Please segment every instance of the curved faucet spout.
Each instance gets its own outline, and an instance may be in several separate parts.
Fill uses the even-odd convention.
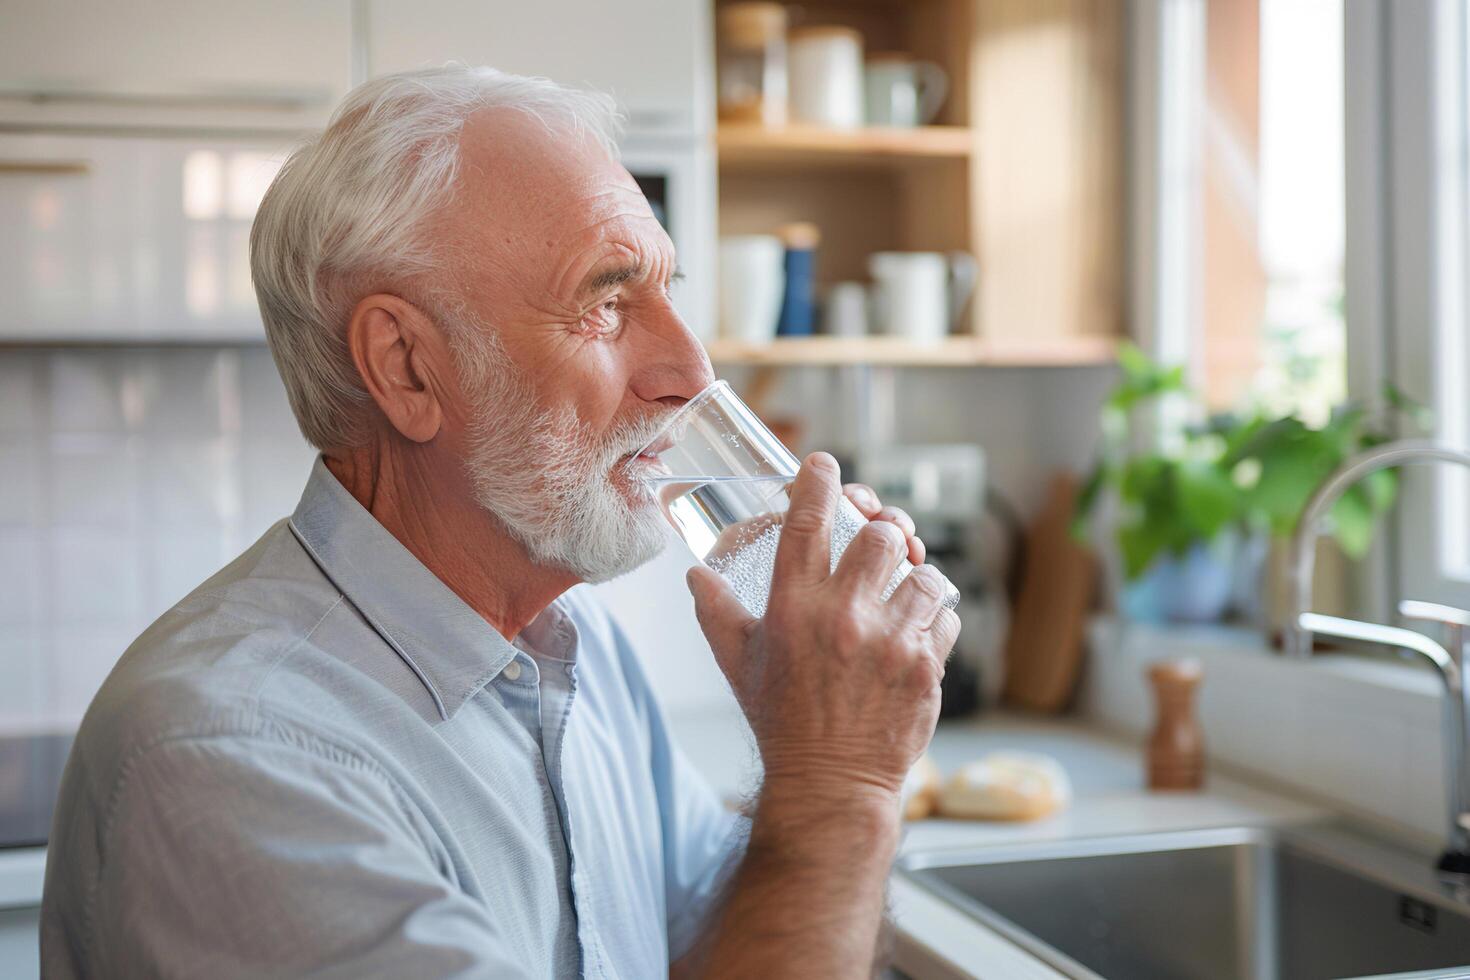
[[[1301,615],[1300,624],[1307,632],[1378,644],[1415,653],[1430,661],[1438,670],[1446,690],[1457,695],[1461,690],[1462,678],[1460,665],[1453,659],[1442,645],[1415,631],[1310,612]]]
[[[1290,550],[1289,613],[1283,632],[1283,648],[1287,656],[1309,657],[1312,649],[1312,633],[1301,621],[1311,602],[1316,540],[1321,519],[1345,491],[1364,477],[1378,470],[1403,465],[1430,463],[1447,463],[1470,467],[1470,453],[1440,445],[1427,440],[1398,440],[1372,448],[1348,460],[1321,485],[1311,498],[1299,520]]]
[[[1327,616],[1309,611],[1318,521],[1345,491],[1363,477],[1382,469],[1406,464],[1447,463],[1470,467],[1470,454],[1423,440],[1402,440],[1381,445],[1348,460],[1316,490],[1300,519],[1292,542],[1289,617],[1284,630],[1284,650],[1289,657],[1310,658],[1315,633],[1383,644],[1419,654],[1435,665],[1446,688],[1442,717],[1448,826],[1446,850],[1437,867],[1459,877],[1470,877],[1470,727],[1470,692],[1465,684],[1466,656],[1465,630],[1470,627],[1470,613],[1430,603],[1406,602],[1399,607],[1404,617],[1442,623],[1451,639],[1449,649],[1412,630]]]

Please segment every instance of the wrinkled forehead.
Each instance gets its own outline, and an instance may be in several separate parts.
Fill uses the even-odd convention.
[[[464,127],[460,143],[461,167],[453,203],[443,216],[443,231],[471,245],[487,257],[551,258],[551,251],[587,245],[587,237],[607,233],[622,224],[655,221],[647,201],[625,168],[590,134],[574,132],[564,125],[548,123],[519,110],[499,108],[477,112]]]

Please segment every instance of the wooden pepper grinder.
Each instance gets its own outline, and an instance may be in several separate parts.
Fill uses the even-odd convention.
[[[1153,686],[1156,699],[1156,725],[1147,745],[1148,786],[1152,790],[1197,790],[1203,787],[1205,766],[1203,734],[1194,713],[1194,695],[1203,674],[1201,663],[1194,660],[1169,660],[1156,663],[1148,669],[1148,676]]]

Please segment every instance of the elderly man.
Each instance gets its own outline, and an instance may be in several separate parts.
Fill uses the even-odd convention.
[[[639,450],[674,410],[712,381],[707,358],[668,300],[676,274],[672,246],[614,153],[613,112],[606,98],[482,69],[449,67],[382,78],[353,91],[323,135],[291,157],[263,201],[252,235],[253,273],[269,341],[303,434],[322,451],[295,514],[158,620],[124,655],[87,713],[66,771],[47,874],[41,953],[48,975],[219,976],[854,976],[871,971],[887,873],[898,843],[900,783],[933,732],[943,660],[959,628],[932,569],[922,567],[885,603],[879,594],[900,557],[923,558],[906,516],[872,522],[830,570],[827,539],[840,486],[830,457],[810,456],[795,483],[767,616],[752,621],[715,574],[697,567],[688,578],[702,627],[754,730],[765,773],[748,819],[725,811],[674,746],[629,643],[577,583],[607,580],[648,560],[663,539],[657,507],[638,482]]]

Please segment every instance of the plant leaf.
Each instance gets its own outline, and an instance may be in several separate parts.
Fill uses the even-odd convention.
[[[1180,465],[1177,475],[1178,511],[1197,540],[1209,541],[1238,516],[1242,494],[1228,474],[1212,463],[1204,462],[1188,462]]]
[[[1159,523],[1146,520],[1119,528],[1118,540],[1124,564],[1125,575],[1130,582],[1140,577],[1166,548],[1167,542]]]
[[[1348,488],[1332,507],[1330,513],[1333,535],[1347,556],[1355,560],[1360,559],[1366,554],[1371,543],[1376,520],[1376,516],[1370,496],[1363,482]]]
[[[1298,519],[1314,491],[1340,463],[1342,457],[1333,438],[1321,431],[1308,429],[1298,423],[1296,427],[1282,427],[1278,438],[1266,440],[1255,457],[1261,463],[1260,477],[1246,495],[1247,505],[1267,518],[1275,534],[1288,535],[1294,530]]]

